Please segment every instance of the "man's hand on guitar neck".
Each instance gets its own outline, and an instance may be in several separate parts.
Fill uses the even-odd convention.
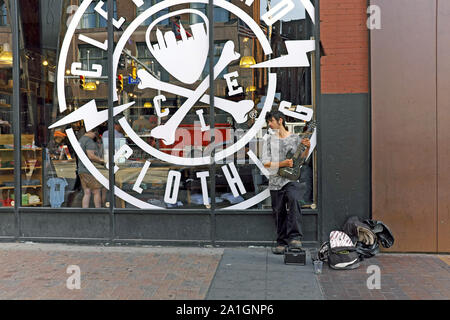
[[[310,147],[310,140],[307,138],[303,138],[305,139],[302,139],[301,143],[307,147],[308,150]]]
[[[302,138],[301,144],[302,144],[306,146],[306,148],[302,155],[301,154],[301,158],[306,158],[308,155],[310,147],[311,143],[310,145],[310,140],[308,138],[304,138],[303,140]]]

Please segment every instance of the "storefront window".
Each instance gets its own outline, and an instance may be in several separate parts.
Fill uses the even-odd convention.
[[[1,0],[0,3],[0,26],[7,26],[8,24],[8,13],[7,6],[4,0]]]
[[[9,207],[13,206],[14,196],[14,142],[13,127],[12,96],[13,81],[12,76],[12,65],[13,61],[12,46],[12,34],[8,23],[10,18],[8,3],[2,0],[0,3],[0,91],[0,207]]]
[[[183,11],[188,8],[188,4],[181,8],[166,7],[156,13],[151,10],[154,3],[144,1],[144,5],[138,8],[137,20],[141,21],[140,26],[147,27],[141,37],[135,35],[136,47],[134,48],[124,39],[122,49],[120,39],[116,49],[136,51],[137,59],[127,64],[128,68],[124,72],[127,84],[123,89],[118,91],[118,102],[132,104],[123,115],[117,118],[121,132],[132,152],[130,156],[117,163],[119,169],[115,175],[117,187],[126,192],[132,201],[119,201],[117,206],[124,208],[146,207],[150,209],[176,209],[195,208],[206,209],[205,206],[196,205],[191,198],[192,188],[182,180],[186,180],[189,170],[189,159],[194,150],[194,129],[190,120],[197,116],[193,107],[189,108],[185,114],[171,130],[173,141],[169,141],[172,137],[164,139],[155,133],[157,128],[166,128],[174,122],[172,118],[188,98],[180,94],[176,89],[167,91],[166,84],[192,91],[199,85],[202,68],[195,79],[190,74],[187,87],[185,79],[179,71],[188,67],[196,57],[183,49],[181,33],[184,27],[190,28],[188,13]],[[204,24],[195,31],[200,43],[208,40]],[[180,47],[175,49],[168,39],[171,34],[175,41],[179,41]],[[133,68],[137,69],[140,84],[133,82]],[[170,158],[179,159],[174,163]],[[160,24],[168,26],[161,29]],[[186,166],[179,162],[185,161]],[[152,85],[149,81],[158,83]]]
[[[71,44],[66,52],[62,48],[63,37],[74,14],[73,7],[84,3],[76,1],[60,1],[56,2],[28,0],[20,0],[19,5],[20,25],[20,66],[21,80],[20,84],[21,144],[21,161],[22,173],[21,186],[23,207],[106,207],[105,188],[100,188],[100,202],[92,191],[83,193],[80,178],[81,169],[76,152],[69,138],[69,130],[76,139],[82,139],[85,132],[85,125],[83,121],[70,121],[66,124],[55,128],[49,128],[57,120],[89,103],[100,92],[107,92],[107,58],[104,51],[94,46],[88,40]],[[106,20],[98,13],[94,20],[93,12],[99,1],[92,1],[81,21],[81,28],[101,27],[106,29]],[[62,87],[65,110],[60,113],[61,103],[57,97],[62,95],[58,92],[58,71],[61,71]],[[97,155],[101,156],[101,139],[93,136],[91,147],[95,143]],[[70,61],[59,70],[57,58],[62,54]],[[88,70],[93,70],[95,77],[80,79],[80,74]],[[99,98],[97,109],[105,111],[107,104]],[[102,173],[105,178],[109,175],[105,168]],[[106,9],[107,0],[105,4],[102,9]]]

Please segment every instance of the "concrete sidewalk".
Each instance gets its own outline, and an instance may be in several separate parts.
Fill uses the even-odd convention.
[[[310,255],[308,250],[306,257],[306,265],[284,265],[284,255],[273,255],[270,248],[231,248],[225,250],[206,298],[212,300],[226,300],[230,299],[241,300],[298,300],[302,299],[315,300],[323,299],[323,293],[317,278],[314,274]]]
[[[324,266],[322,275],[314,275],[308,249],[306,266],[284,265],[282,255],[272,255],[270,248],[223,248],[153,247],[148,246],[134,247],[118,247],[23,243],[0,243],[0,299],[140,299],[246,300],[250,299],[273,300],[372,299],[450,299],[450,256],[395,254],[381,254],[361,262],[360,269],[337,272]],[[369,266],[380,267],[380,289],[368,289],[367,280],[373,274],[367,273]],[[80,289],[76,289],[77,277],[78,268]]]

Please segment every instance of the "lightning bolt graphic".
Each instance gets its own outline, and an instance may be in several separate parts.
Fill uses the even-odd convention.
[[[98,111],[95,100],[92,100],[87,103],[78,109],[74,111],[65,117],[61,119],[49,127],[50,129],[72,123],[80,120],[84,121],[86,131],[91,130],[99,125],[104,122],[108,120],[108,110]],[[113,115],[115,116],[128,108],[136,102],[132,102],[130,103],[119,106],[113,108]]]
[[[307,53],[315,50],[315,40],[294,40],[290,41],[285,41],[286,47],[288,54],[284,56],[270,60],[251,66],[251,68],[258,68],[281,67],[309,67],[310,65],[308,60]]]

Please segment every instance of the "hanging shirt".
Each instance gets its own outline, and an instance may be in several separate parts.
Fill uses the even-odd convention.
[[[47,184],[50,188],[50,201],[51,207],[55,208],[59,208],[64,201],[65,189],[68,184],[66,180],[61,178],[52,178],[47,181]],[[59,186],[59,188],[56,187]]]

